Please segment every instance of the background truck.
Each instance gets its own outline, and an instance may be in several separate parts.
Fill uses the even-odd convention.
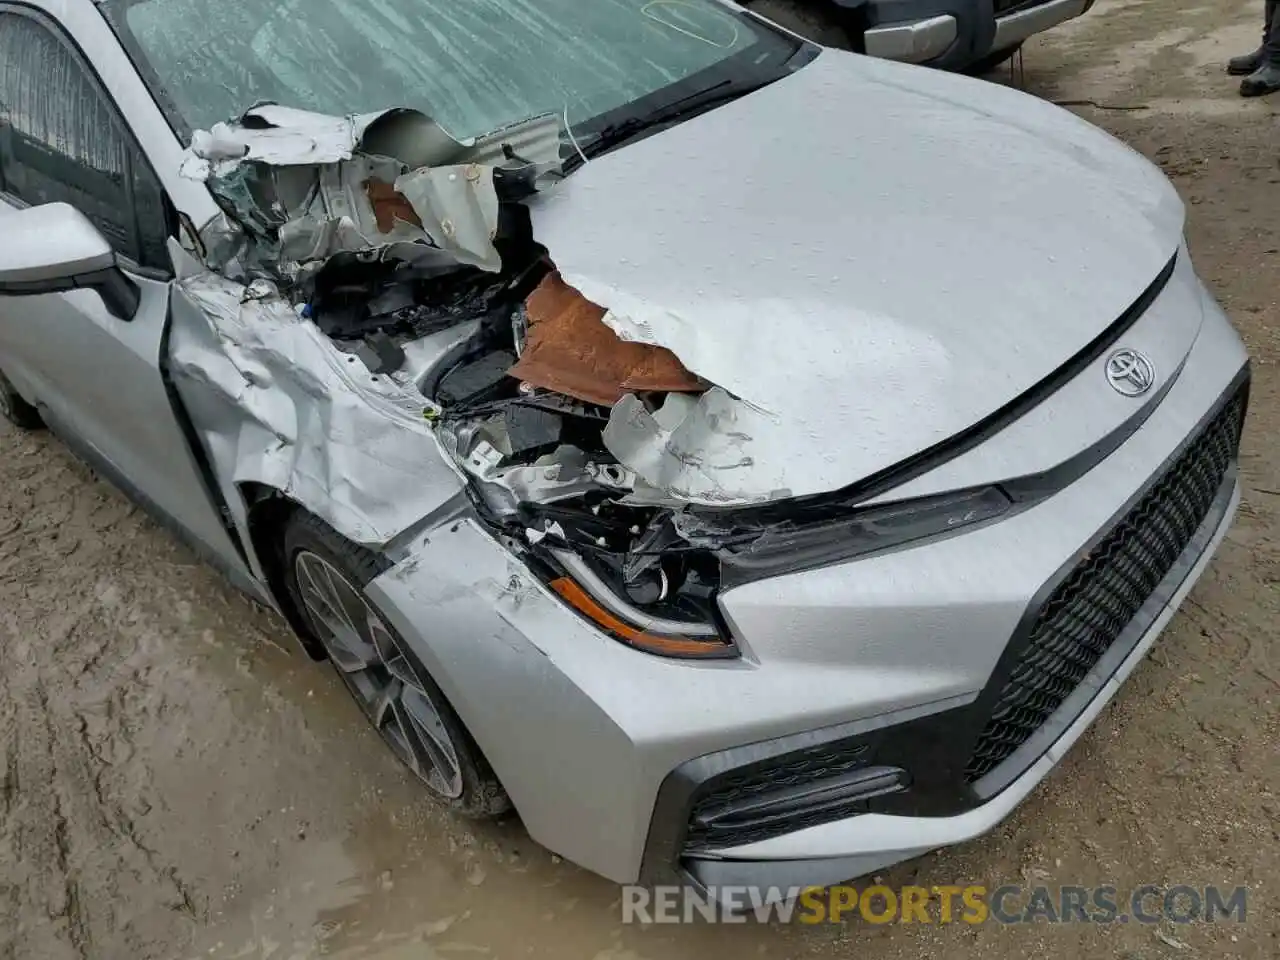
[[[1085,13],[1096,0],[740,0],[742,5],[820,44],[859,51],[877,57],[974,73],[984,72],[1009,59],[1028,38]]]

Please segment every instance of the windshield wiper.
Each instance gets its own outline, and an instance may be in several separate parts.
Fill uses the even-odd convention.
[[[751,93],[781,78],[780,75],[749,82],[727,79],[668,103],[650,113],[627,118],[604,127],[584,148],[588,156],[594,156],[648,133],[686,119]]]

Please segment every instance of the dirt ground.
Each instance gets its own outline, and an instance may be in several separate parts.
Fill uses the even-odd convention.
[[[559,960],[681,960],[703,956],[913,958],[1123,957],[1280,957],[1280,920],[1276,916],[1280,665],[1280,447],[1275,440],[1280,410],[1280,102],[1240,101],[1220,62],[1256,42],[1262,0],[1102,0],[1095,13],[1027,47],[1024,84],[1043,97],[1102,105],[1073,107],[1161,163],[1189,202],[1191,247],[1199,268],[1249,342],[1257,371],[1243,457],[1244,504],[1220,555],[1150,657],[1057,773],[995,834],[896,870],[891,881],[920,883],[1219,884],[1252,888],[1246,925],[996,927],[870,926],[621,927],[618,888],[560,861],[531,842],[516,821],[479,828],[435,811],[364,724],[330,670],[299,657],[283,624],[251,606],[49,438],[0,434],[0,958],[49,958],[473,958],[550,957]]]

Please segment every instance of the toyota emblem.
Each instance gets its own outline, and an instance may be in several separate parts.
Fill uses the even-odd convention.
[[[1156,379],[1154,366],[1146,356],[1135,350],[1126,348],[1118,350],[1111,354],[1106,363],[1105,371],[1108,382],[1119,393],[1128,397],[1136,397],[1146,393],[1153,385]]]

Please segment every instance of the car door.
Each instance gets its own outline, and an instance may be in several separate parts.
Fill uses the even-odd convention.
[[[112,245],[124,274],[138,287],[137,308],[131,313],[114,308],[94,289],[18,296],[0,295],[0,368],[40,410],[48,424],[153,513],[170,523],[221,564],[244,569],[239,545],[227,528],[212,485],[207,482],[163,372],[172,270],[166,243],[175,230],[175,216],[160,181],[94,71],[52,20],[32,11],[0,4],[0,231],[12,236],[19,209],[62,201],[79,209]]]

